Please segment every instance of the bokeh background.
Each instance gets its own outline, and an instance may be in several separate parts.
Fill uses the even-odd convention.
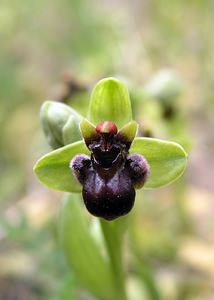
[[[57,216],[61,194],[44,187],[37,180],[32,170],[34,163],[41,155],[50,151],[42,132],[39,119],[39,109],[45,98],[70,103],[82,113],[86,113],[91,88],[96,81],[106,76],[116,76],[123,79],[129,86],[136,118],[140,123],[145,134],[180,142],[189,153],[188,167],[184,176],[171,186],[154,191],[145,191],[139,196],[133,213],[134,217],[133,225],[130,229],[131,243],[138,255],[140,269],[136,270],[129,265],[129,257],[125,258],[129,277],[127,287],[132,295],[133,300],[145,299],[198,300],[214,299],[214,132],[214,102],[213,97],[214,75],[214,42],[212,35],[214,12],[214,2],[210,0],[161,0],[101,0],[39,0],[11,1],[1,0],[0,8],[0,129],[0,300],[40,300],[96,299],[81,287],[81,283],[65,262],[57,237]],[[160,79],[167,74],[174,74],[179,83],[175,93],[170,93],[166,103],[156,94],[148,96],[144,91],[151,89],[151,80],[155,77]],[[139,275],[136,281],[135,270]],[[139,280],[142,284],[139,293]]]

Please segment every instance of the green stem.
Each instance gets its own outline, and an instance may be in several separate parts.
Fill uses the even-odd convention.
[[[123,234],[119,221],[113,221],[109,222],[102,219],[100,219],[100,223],[109,256],[110,261],[114,280],[115,285],[116,297],[117,300],[127,300],[126,292],[125,289],[125,278],[123,268],[122,247],[123,249]]]

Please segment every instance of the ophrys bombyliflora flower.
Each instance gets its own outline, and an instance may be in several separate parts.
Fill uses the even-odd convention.
[[[40,181],[51,188],[68,192],[82,192],[86,206],[91,213],[109,220],[127,213],[131,210],[134,202],[136,188],[156,188],[170,183],[182,175],[186,166],[187,154],[181,146],[175,143],[153,138],[136,137],[137,123],[132,120],[132,110],[128,90],[124,84],[115,78],[107,78],[100,81],[93,90],[89,106],[88,121],[69,107],[63,104],[49,101],[43,105],[41,116],[46,135],[51,145],[59,148],[43,156],[36,164],[34,169]],[[83,139],[79,140],[82,134]]]

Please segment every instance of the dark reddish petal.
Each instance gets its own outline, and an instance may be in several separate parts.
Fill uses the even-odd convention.
[[[120,129],[120,130],[117,134],[115,138],[116,142],[117,142],[125,146],[126,150],[127,151],[128,151],[137,133],[138,128],[138,124],[134,121],[132,121],[130,122]]]
[[[84,118],[80,124],[80,126],[81,132],[87,147],[88,147],[90,151],[90,149],[89,147],[97,137],[97,133],[94,125],[87,120],[85,119]]]

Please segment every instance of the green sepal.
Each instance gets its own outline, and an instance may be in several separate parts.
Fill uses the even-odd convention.
[[[185,169],[187,162],[187,155],[183,148],[179,144],[162,140],[150,138],[136,138],[133,143],[130,149],[130,153],[137,153],[143,155],[147,160],[149,164],[150,168],[150,174],[145,184],[145,188],[155,188],[166,185],[174,181],[182,175]]]
[[[128,90],[126,86],[120,81],[114,78],[105,78],[97,83],[92,92],[89,107],[89,120],[96,125],[102,121],[111,121],[115,123],[119,129],[120,128],[127,123],[132,120],[132,112],[130,99]]]
[[[75,119],[78,124],[82,119],[82,116],[77,113],[77,112],[67,105],[59,102],[53,101],[45,101],[41,107],[40,114],[41,121],[43,129],[44,132],[48,142],[53,149],[55,149],[64,146],[63,129],[67,122],[70,117],[70,116],[74,116]]]
[[[84,209],[80,195],[75,194],[71,194],[66,197],[62,203],[59,218],[59,233],[60,241],[64,251],[68,263],[72,270],[80,280],[83,285],[94,295],[99,299],[103,300],[116,299],[116,295],[114,285],[113,278],[108,260],[102,255],[103,253],[90,232],[90,227],[84,214]]]
[[[38,160],[34,167],[34,171],[41,182],[50,188],[62,191],[73,192],[81,192],[82,187],[77,180],[73,175],[69,167],[70,162],[75,155],[84,153],[85,154],[90,154],[89,150],[88,150],[83,141],[81,141],[68,145],[58,149],[47,154]]]

